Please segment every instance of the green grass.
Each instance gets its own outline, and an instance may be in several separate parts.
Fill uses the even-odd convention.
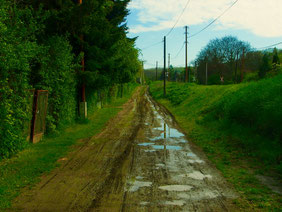
[[[250,210],[254,209],[266,211],[271,210],[275,211],[281,209],[281,196],[273,193],[267,188],[259,183],[255,176],[257,174],[271,174],[281,177],[281,161],[278,160],[281,155],[281,139],[279,142],[279,134],[280,124],[282,119],[280,105],[282,101],[281,90],[282,75],[273,78],[250,83],[244,83],[236,85],[225,85],[203,86],[193,84],[175,83],[168,83],[166,99],[163,96],[163,86],[161,82],[156,82],[152,83],[150,90],[154,98],[170,110],[180,125],[192,141],[201,147],[208,157],[224,175],[228,181],[232,183],[237,191],[241,194],[242,198],[235,201],[243,210]],[[250,123],[248,119],[252,119]]]
[[[42,175],[46,174],[59,166],[58,159],[62,158],[79,145],[84,145],[77,140],[81,139],[88,138],[100,132],[108,121],[113,117],[121,110],[121,106],[130,98],[132,92],[130,92],[122,98],[119,98],[110,104],[90,115],[88,119],[84,121],[80,121],[76,124],[67,128],[59,135],[46,137],[40,143],[33,145],[29,145],[29,147],[12,158],[3,160],[0,163],[0,209],[5,209],[10,207],[13,199],[18,196],[24,187],[31,187],[37,183]]]

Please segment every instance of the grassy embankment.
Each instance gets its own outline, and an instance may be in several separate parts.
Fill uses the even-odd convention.
[[[73,151],[83,144],[83,142],[78,142],[79,140],[88,138],[100,132],[107,122],[121,110],[121,106],[130,98],[132,92],[130,92],[123,97],[115,100],[110,104],[90,115],[88,119],[65,129],[60,135],[54,136],[49,136],[45,138],[39,143],[34,145],[30,145],[27,149],[23,151],[13,158],[0,161],[0,210],[2,209],[9,208],[13,199],[20,194],[21,189],[25,187],[31,187],[39,181],[41,176],[48,173],[52,170],[60,165],[58,160],[68,154],[68,152]]]
[[[191,140],[202,148],[209,158],[241,195],[241,199],[233,201],[245,210],[251,210],[276,211],[281,210],[281,195],[273,193],[271,190],[259,183],[255,175],[273,175],[281,179],[282,165],[281,157],[282,107],[282,74],[273,78],[254,82],[235,85],[225,85],[203,86],[191,84],[175,83],[168,83],[166,99],[163,96],[163,86],[162,82],[155,82],[151,84],[150,90],[154,98],[169,109],[175,117],[178,122]]]

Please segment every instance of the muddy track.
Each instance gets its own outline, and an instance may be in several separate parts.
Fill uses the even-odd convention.
[[[62,165],[47,176],[43,177],[40,183],[31,190],[26,190],[15,200],[12,211],[148,211],[237,211],[232,202],[237,196],[218,171],[212,166],[203,153],[187,140],[170,114],[163,108],[153,101],[144,87],[138,89],[130,100],[123,106],[123,110],[113,119],[109,122],[106,128],[98,135],[85,141],[84,145],[67,156],[67,160]]]

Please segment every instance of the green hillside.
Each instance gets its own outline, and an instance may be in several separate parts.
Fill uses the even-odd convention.
[[[177,83],[169,82],[167,88],[167,95],[165,99],[163,96],[163,88],[161,82],[155,82],[151,84],[150,90],[154,98],[169,109],[175,117],[190,139],[201,147],[206,153],[210,160],[214,162],[218,169],[220,169],[224,175],[246,199],[247,203],[259,208],[276,208],[280,206],[279,197],[274,195],[270,190],[260,185],[255,176],[261,174],[274,176],[280,179],[282,172],[282,148],[281,144],[282,134],[282,97],[281,93],[282,85],[282,74],[275,77],[249,83],[243,83],[235,85],[217,85],[207,86],[192,84]]]

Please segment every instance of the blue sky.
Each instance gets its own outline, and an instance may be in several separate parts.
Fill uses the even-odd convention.
[[[132,0],[129,6],[130,14],[127,19],[129,30],[128,37],[137,37],[136,46],[141,49],[140,59],[145,60],[145,68],[155,67],[156,61],[158,61],[160,67],[163,66],[163,44],[161,43],[146,49],[142,49],[162,41],[164,36],[168,33],[175,23],[179,19],[175,28],[167,38],[167,53],[171,53],[171,64],[174,66],[184,66],[185,61],[184,52],[184,47],[177,57],[176,57],[184,42],[185,37],[184,32],[184,26],[189,26],[188,33],[192,34],[197,32],[225,11],[235,0],[166,0]],[[191,63],[203,47],[212,39],[230,35],[236,36],[239,39],[250,43],[252,47],[258,48],[277,43],[282,41],[282,0],[237,0],[239,1],[216,22],[198,35],[188,39],[188,62]],[[188,5],[185,10],[183,9]]]

